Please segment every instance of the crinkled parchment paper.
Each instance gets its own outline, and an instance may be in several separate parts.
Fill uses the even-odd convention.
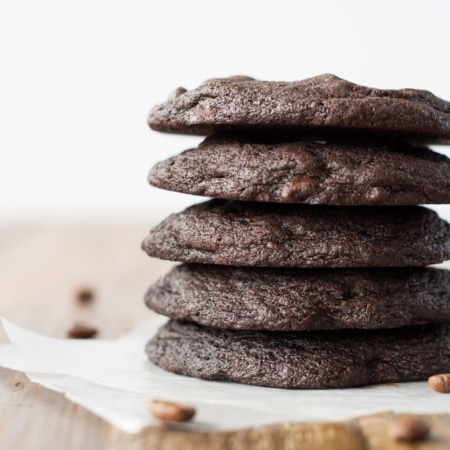
[[[149,362],[144,352],[145,344],[166,319],[155,315],[150,321],[141,324],[130,332],[114,340],[81,340],[49,338],[19,327],[3,318],[3,324],[11,343],[0,345],[0,366],[24,372],[30,380],[48,388],[62,393],[70,400],[84,407],[125,432],[136,433],[146,426],[159,423],[148,412],[147,403],[154,398],[178,401],[197,407],[197,414],[193,422],[182,426],[193,429],[208,431],[231,430],[285,422],[330,421],[344,420],[367,414],[389,411],[413,413],[450,413],[450,403],[447,396],[434,392],[426,382],[402,383],[395,385],[380,385],[361,388],[328,390],[287,390],[250,386],[234,383],[205,381],[166,372]]]

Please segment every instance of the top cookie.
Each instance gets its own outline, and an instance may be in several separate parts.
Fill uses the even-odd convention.
[[[152,129],[165,132],[206,135],[219,131],[266,131],[281,130],[298,135],[310,134],[324,136],[331,134],[368,134],[395,136],[428,143],[450,143],[450,104],[427,91],[407,89],[393,90],[382,90],[357,85],[330,74],[326,74],[296,82],[272,82],[255,80],[248,77],[236,77],[208,80],[196,89],[189,91],[179,87],[167,102],[154,108],[149,117],[149,124]]]

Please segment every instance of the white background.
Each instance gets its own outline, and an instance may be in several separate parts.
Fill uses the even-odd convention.
[[[191,197],[157,190],[146,185],[147,172],[155,162],[195,145],[201,138],[165,135],[150,131],[146,124],[147,113],[154,104],[164,101],[169,93],[179,85],[192,89],[207,78],[243,74],[270,80],[296,80],[326,72],[331,72],[355,82],[381,88],[424,88],[450,100],[450,2],[445,0],[409,1],[255,1],[126,1],[0,0],[0,223],[29,223],[60,224],[122,222],[151,222],[198,200]],[[449,209],[442,213],[450,219]]]

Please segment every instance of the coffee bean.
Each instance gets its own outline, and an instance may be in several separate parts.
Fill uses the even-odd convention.
[[[428,380],[428,382],[432,389],[433,389],[438,392],[442,393],[446,393],[450,392],[450,374],[436,374],[438,375],[431,376]]]
[[[73,327],[67,332],[67,337],[69,338],[80,339],[87,339],[95,337],[98,332],[99,331],[95,328],[91,326],[80,323],[75,323]]]
[[[152,400],[149,405],[149,409],[153,416],[159,419],[164,421],[177,422],[185,422],[191,420],[194,416],[196,412],[194,408],[187,405],[182,404],[168,401],[158,400]]]
[[[78,304],[84,305],[89,304],[93,302],[95,298],[95,291],[92,289],[88,287],[81,287],[76,293],[76,300]]]
[[[424,439],[429,433],[429,428],[422,420],[417,417],[411,416],[404,416],[397,419],[389,425],[388,434],[389,436],[396,441],[416,441]]]

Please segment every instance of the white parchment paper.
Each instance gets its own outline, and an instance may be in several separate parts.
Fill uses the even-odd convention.
[[[0,345],[0,366],[24,372],[30,380],[65,395],[68,399],[84,407],[125,432],[136,433],[146,426],[160,423],[149,414],[147,406],[149,401],[154,398],[184,402],[197,408],[197,414],[194,421],[181,426],[190,429],[209,431],[230,430],[285,422],[328,421],[344,420],[367,414],[388,411],[411,413],[450,413],[450,402],[448,396],[434,392],[426,382],[402,383],[395,385],[380,385],[361,388],[328,390],[288,390],[248,386],[235,383],[205,381],[166,372],[149,362],[144,352],[145,343],[167,319],[155,315],[150,321],[141,324],[130,332],[114,340],[76,340],[49,338],[21,328],[2,318],[3,325],[11,343]]]

